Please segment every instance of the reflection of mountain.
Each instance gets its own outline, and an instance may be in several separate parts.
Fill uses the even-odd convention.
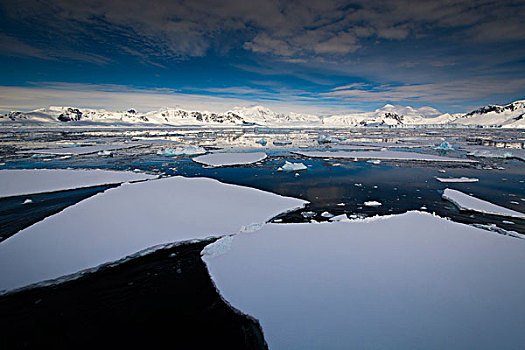
[[[181,109],[167,108],[145,113],[139,113],[132,109],[122,112],[111,112],[101,109],[87,109],[67,107],[55,107],[43,108],[28,112],[11,112],[0,117],[0,123],[5,124],[38,125],[70,125],[95,126],[112,125],[116,126],[143,125],[163,125],[167,126],[186,125],[234,126],[253,125],[277,127],[281,126],[300,127],[318,126],[333,127],[358,127],[420,125],[445,125],[450,126],[461,125],[515,128],[525,127],[525,101],[517,101],[504,106],[486,106],[466,114],[443,114],[431,107],[412,108],[387,104],[383,107],[372,112],[366,112],[326,116],[322,117],[313,115],[293,113],[277,113],[263,106],[243,107],[238,107],[224,113],[214,113],[206,111],[189,111]]]

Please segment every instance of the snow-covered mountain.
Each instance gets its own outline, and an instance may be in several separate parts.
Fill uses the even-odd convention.
[[[82,126],[172,126],[182,125],[219,126],[239,126],[254,125],[274,127],[358,127],[423,125],[472,126],[514,128],[525,128],[525,100],[520,100],[504,106],[486,106],[466,114],[443,114],[434,108],[428,107],[414,108],[407,106],[396,106],[388,104],[372,112],[365,112],[324,116],[294,113],[277,113],[264,106],[238,107],[224,113],[215,113],[207,111],[190,111],[178,108],[166,108],[141,114],[133,109],[125,111],[113,112],[102,109],[91,109],[68,107],[55,107],[43,108],[28,112],[11,112],[0,116],[0,125],[43,126],[57,126],[61,125]]]
[[[503,106],[495,105],[491,105],[477,109],[460,117],[455,120],[455,123],[459,124],[470,125],[493,126],[497,126],[505,128],[525,128],[525,100],[520,100]]]

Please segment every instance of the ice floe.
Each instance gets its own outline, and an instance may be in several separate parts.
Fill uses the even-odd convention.
[[[227,253],[216,257],[203,256],[210,274],[221,294],[232,306],[260,321],[269,349],[499,349],[519,349],[525,342],[525,320],[523,312],[525,289],[524,273],[525,245],[523,241],[419,212],[409,212],[380,219],[358,220],[347,223],[295,224],[268,224],[255,234],[234,236]]]
[[[73,273],[119,259],[152,246],[168,243],[222,236],[239,232],[241,228],[254,223],[264,223],[277,214],[303,206],[306,202],[302,200],[286,197],[251,188],[226,184],[207,178],[193,178],[174,177],[124,185],[96,195],[17,233],[0,244],[0,265],[2,269],[0,276],[0,290],[8,290]]]
[[[446,188],[442,196],[442,197],[447,200],[451,202],[455,205],[462,210],[468,210],[497,215],[514,217],[525,218],[525,214],[506,208],[500,206],[489,202],[466,194],[457,190]]]
[[[477,182],[480,180],[477,178],[460,177],[458,178],[447,178],[435,177],[437,181],[444,183],[470,183]]]
[[[377,207],[382,205],[383,204],[377,201],[365,201],[364,204],[366,206],[373,207]]]
[[[193,161],[202,164],[215,167],[227,166],[248,164],[252,164],[263,160],[267,157],[266,153],[262,152],[258,152],[244,153],[237,152],[235,153],[214,153],[200,156],[193,158]]]
[[[286,161],[285,161],[284,165],[278,168],[277,170],[279,171],[283,171],[287,172],[296,171],[307,170],[307,167],[302,163],[294,163]]]
[[[405,160],[422,161],[445,162],[461,162],[470,163],[475,161],[467,159],[445,157],[441,156],[411,152],[389,150],[387,151],[333,151],[335,152],[327,151],[296,151],[294,153],[308,157],[318,157],[323,158],[327,157],[332,158],[347,158],[368,159],[391,160]]]
[[[122,182],[143,180],[156,178],[158,176],[125,171],[93,170],[35,169],[30,169],[26,170],[0,170],[0,197],[16,196],[21,195],[64,190],[85,187],[108,184],[122,183]]]
[[[162,150],[157,151],[157,154],[163,156],[171,156],[192,155],[199,155],[207,153],[206,149],[202,147],[193,145],[187,145],[189,146],[182,147],[178,147],[174,149],[172,148],[166,148]]]
[[[46,155],[65,155],[63,154],[72,155],[82,155],[96,153],[104,151],[111,151],[131,148],[136,146],[134,145],[96,145],[94,146],[66,147],[62,148],[48,149],[40,149],[19,151],[16,153],[23,154]]]

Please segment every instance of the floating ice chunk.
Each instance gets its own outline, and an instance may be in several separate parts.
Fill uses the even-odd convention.
[[[32,169],[28,170],[0,170],[0,197],[14,196],[37,193],[58,191],[77,188],[119,183],[129,181],[136,181],[156,178],[156,175],[138,174],[126,171],[90,170],[69,170],[47,169]]]
[[[57,156],[53,154],[35,154],[30,158],[37,159],[44,158],[42,159],[49,158],[53,158]]]
[[[26,198],[22,204],[29,204],[34,202],[32,200],[28,198],[27,200]]]
[[[380,164],[382,162],[379,160],[368,160],[367,163],[370,163],[376,165]]]
[[[262,152],[253,152],[251,153],[215,153],[199,156],[193,159],[195,162],[206,165],[216,167],[237,165],[252,164],[263,160],[267,157],[266,153]]]
[[[211,258],[219,256],[225,254],[230,248],[233,240],[233,236],[229,235],[223,237],[212,243],[204,247],[201,253],[202,256],[206,256],[207,258]]]
[[[349,222],[351,221],[346,214],[342,214],[340,215],[334,216],[329,219],[329,221],[334,222]]]
[[[477,182],[480,180],[477,178],[460,177],[458,178],[445,178],[435,177],[439,182],[446,183],[470,183]]]
[[[216,237],[238,233],[241,227],[251,223],[264,222],[281,213],[305,205],[305,201],[250,188],[226,184],[207,178],[194,178],[172,177],[157,180],[123,185],[91,197],[17,233],[0,244],[0,265],[2,269],[0,276],[0,289],[11,289],[73,273],[122,258],[156,245]]]
[[[403,160],[418,161],[441,162],[457,162],[472,163],[477,161],[469,159],[453,158],[420,153],[388,150],[390,151],[294,151],[294,153],[308,157],[325,158],[325,157],[338,158],[370,159],[389,160]]]
[[[341,141],[340,139],[336,138],[329,137],[325,135],[320,135],[317,140],[319,144],[330,143],[336,143]]]
[[[100,151],[96,154],[100,156],[105,156],[109,157],[113,156],[113,153],[111,151],[103,150],[105,151]]]
[[[235,308],[259,320],[270,349],[427,349],[432,350],[456,348],[491,349],[520,349],[525,342],[523,307],[525,288],[524,272],[525,242],[420,212],[410,212],[378,220],[359,220],[348,223],[292,224],[266,224],[262,230],[250,235],[238,235],[234,237],[229,251],[218,259],[203,257],[210,274],[222,297]]]
[[[301,215],[306,218],[311,218],[316,216],[316,212],[310,211],[304,211],[306,212],[302,212]]]
[[[276,170],[280,171],[284,171],[286,172],[293,171],[298,171],[305,170],[308,168],[302,163],[294,163],[286,161],[285,161],[284,165]]]
[[[266,146],[267,142],[267,140],[263,138],[261,139],[260,139],[256,141],[254,141],[262,146]]]
[[[456,205],[459,209],[464,210],[474,211],[491,214],[497,215],[514,217],[525,218],[525,214],[509,209],[500,206],[478,198],[471,196],[459,191],[447,188],[444,192],[442,196],[445,199]]]
[[[166,148],[162,150],[157,151],[157,154],[163,156],[171,156],[192,155],[198,155],[205,154],[207,151],[203,148],[199,146],[191,145],[187,145],[189,146],[182,147],[178,147],[174,149],[170,148]]]
[[[373,207],[381,206],[383,204],[377,201],[367,201],[363,203],[365,204],[363,205]]]
[[[438,145],[437,144],[435,148],[434,146],[434,149],[443,150],[454,150],[454,149],[450,144],[449,142],[445,141],[444,141]]]
[[[504,151],[500,151],[494,150],[496,151],[482,150],[474,150],[476,151],[469,152],[468,155],[471,156],[477,157],[494,158],[511,158],[515,156],[512,153]]]
[[[334,217],[334,214],[329,213],[331,212],[325,211],[322,214],[321,212],[321,216],[326,218],[330,218]]]

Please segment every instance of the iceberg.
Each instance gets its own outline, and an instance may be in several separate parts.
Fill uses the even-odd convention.
[[[278,168],[277,170],[279,171],[283,171],[287,172],[296,171],[307,170],[307,167],[302,163],[294,163],[286,161],[285,161],[284,165]]]
[[[523,307],[525,291],[524,273],[525,241],[454,222],[421,212],[410,212],[385,218],[312,224],[267,224],[259,231],[249,235],[235,235],[227,252],[218,258],[203,257],[213,280],[223,298],[235,308],[260,321],[269,349],[430,349],[520,349],[525,342]]]
[[[450,150],[454,150],[454,149],[450,144],[449,142],[445,141],[443,141],[443,142],[435,146],[434,149],[441,150],[449,151]]]
[[[254,141],[262,146],[266,146],[267,142],[267,140],[263,138],[261,139],[260,139],[256,141]]]

